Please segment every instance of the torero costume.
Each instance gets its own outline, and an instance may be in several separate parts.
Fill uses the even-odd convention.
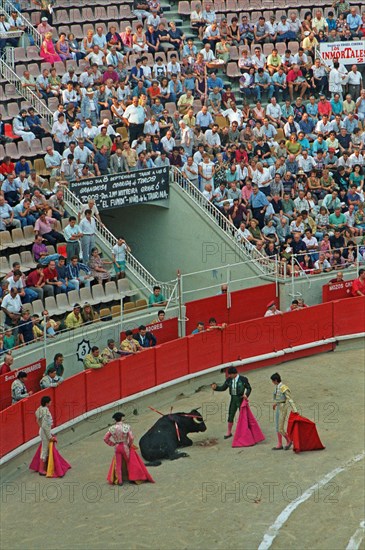
[[[284,448],[286,450],[290,449],[292,443],[285,429],[285,423],[288,413],[290,407],[293,412],[297,413],[297,408],[291,396],[289,387],[282,383],[280,378],[275,386],[274,395],[273,393],[275,416],[275,423],[278,440],[278,446],[273,448],[273,450],[278,450],[283,449],[282,441],[283,435],[286,440],[287,444]]]
[[[224,391],[228,389],[231,397],[229,408],[228,417],[227,434],[223,437],[226,439],[232,437],[232,429],[236,412],[239,411],[244,398],[248,398],[251,393],[252,389],[247,378],[237,373],[237,369],[231,366],[228,370],[228,376],[223,384],[219,386],[215,385],[212,386],[214,391]]]
[[[116,423],[110,427],[104,438],[104,442],[108,445],[114,447],[115,454],[110,467],[107,478],[110,484],[114,484],[123,485],[123,477],[138,484],[144,481],[154,482],[147,470],[142,460],[136,452],[133,444],[134,438],[129,424],[123,422],[122,419],[125,415],[122,413],[116,413],[112,416]]]

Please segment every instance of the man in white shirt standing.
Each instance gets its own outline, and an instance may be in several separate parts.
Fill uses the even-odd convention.
[[[91,251],[95,246],[95,240],[96,224],[95,220],[92,216],[92,212],[89,208],[85,212],[85,218],[82,219],[79,225],[82,235],[81,242],[83,261],[86,265],[89,260],[91,255]]]
[[[114,268],[116,273],[117,279],[121,279],[125,277],[126,263],[126,253],[132,252],[130,248],[123,237],[119,237],[117,244],[114,245],[112,249],[112,257]]]
[[[360,71],[357,70],[357,65],[353,65],[347,76],[348,80],[347,79],[348,85],[348,91],[351,96],[353,100],[355,100],[360,96],[360,92],[362,88],[363,84],[362,76],[360,72]]]

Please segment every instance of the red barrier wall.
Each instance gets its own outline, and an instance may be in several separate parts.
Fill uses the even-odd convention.
[[[120,399],[121,393],[121,381],[119,363],[120,359],[118,359],[107,364],[104,368],[96,370],[89,369],[86,373],[86,406],[87,410],[92,410],[115,400]]]
[[[86,372],[84,371],[64,380],[60,385],[55,392],[55,414],[54,418],[55,426],[60,425],[68,421],[81,415],[86,412]]]
[[[178,338],[178,318],[173,318],[167,320],[162,323],[160,322],[146,325],[147,331],[153,333],[157,340],[157,344],[161,344]],[[120,341],[125,340],[125,332],[120,333]],[[132,332],[136,333],[138,332],[138,328],[134,328]]]
[[[28,376],[25,382],[28,391],[38,392],[40,389],[39,383],[46,369],[46,363],[44,359],[40,359],[32,364],[22,367],[0,376],[0,410],[10,406],[12,401],[11,396],[11,386],[20,371],[26,372]]]
[[[292,347],[307,343],[329,338],[333,336],[333,324],[332,303],[328,303],[292,311],[287,313],[282,316],[282,338],[283,348]]]
[[[269,301],[275,300],[278,307],[279,303],[276,299],[276,287],[275,283],[270,284],[238,291],[231,293],[231,307],[229,311],[229,323],[235,323],[262,317],[266,312]]]
[[[282,348],[282,340],[281,336],[282,326],[282,316],[278,315],[230,325],[223,333],[223,363],[251,357],[276,351]]]
[[[208,332],[175,340],[117,360],[97,371],[84,371],[64,381],[59,387],[41,391],[15,405],[0,412],[0,452],[2,456],[36,436],[39,430],[34,414],[44,394],[52,397],[51,409],[55,426],[63,424],[69,420],[108,403],[191,373],[199,372],[210,367],[240,359],[248,358],[345,334],[353,334],[365,331],[365,298],[358,297],[323,304],[271,317],[254,319],[230,325],[225,329]],[[326,344],[279,357],[249,364],[238,369],[243,371],[293,359],[308,354],[318,353],[332,348],[333,344]],[[41,367],[35,368],[35,364],[22,368],[30,371],[36,381],[46,366],[42,359]],[[12,384],[14,370],[11,379],[3,381],[8,375],[2,375],[3,384]]]
[[[188,349],[188,363],[189,373],[197,372],[214,366],[223,362],[222,351],[222,330],[216,329],[212,331],[196,334],[187,337]]]
[[[207,326],[209,318],[214,317],[217,319],[218,324],[229,322],[227,306],[227,295],[219,295],[215,296],[194,301],[186,304],[186,315],[187,319],[186,330],[187,335],[191,334],[196,327],[199,321],[203,322]]]
[[[354,298],[333,302],[334,333],[335,336],[365,332],[365,297],[354,297]]]
[[[22,408],[20,404],[16,404],[4,410],[0,411],[0,456],[4,456],[12,450],[21,445],[25,442],[23,430],[23,423]]]
[[[167,343],[162,346],[156,346],[156,384],[158,385],[170,380],[186,375],[189,371],[188,366],[188,349],[187,338],[181,338]]]
[[[198,322],[202,321],[207,324],[210,317],[215,317],[218,323],[233,323],[256,318],[263,316],[266,310],[266,306],[269,301],[276,298],[276,286],[274,282],[270,284],[232,292],[231,295],[231,308],[227,309],[227,295],[220,295],[186,303],[186,315],[188,319],[186,332],[188,336],[195,329]]]
[[[155,357],[155,353],[156,347],[148,349],[135,355],[125,357],[120,359],[119,361],[121,372],[121,397],[125,397],[152,387],[156,386]]]
[[[353,279],[349,281],[346,281],[338,283],[334,283],[323,285],[322,290],[322,302],[324,303],[330,301],[337,300],[349,297],[351,297],[351,292]]]

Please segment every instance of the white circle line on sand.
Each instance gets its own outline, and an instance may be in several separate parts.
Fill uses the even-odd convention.
[[[355,456],[350,459],[342,466],[336,468],[327,474],[321,479],[305,491],[302,495],[291,502],[277,517],[274,523],[269,528],[265,534],[257,550],[268,550],[279,533],[281,528],[296,509],[300,505],[311,497],[317,490],[325,485],[340,473],[347,470],[356,463],[364,459],[365,457],[365,451],[360,454]]]
[[[360,524],[359,528],[358,528],[350,539],[348,544],[346,548],[346,550],[358,550],[365,535],[365,521],[361,521]]]

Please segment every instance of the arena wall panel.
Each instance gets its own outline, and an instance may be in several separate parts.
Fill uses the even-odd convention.
[[[119,366],[121,374],[121,397],[125,397],[152,387],[156,385],[155,360],[155,353],[156,347],[147,349],[140,353],[122,358],[119,361]]]
[[[188,347],[187,338],[182,338],[167,343],[161,346],[156,346],[156,385],[161,384],[175,378],[177,378],[189,374],[188,361]]]

